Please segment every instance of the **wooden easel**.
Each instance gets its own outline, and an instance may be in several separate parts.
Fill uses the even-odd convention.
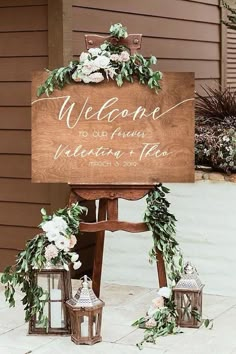
[[[71,185],[71,192],[70,203],[74,201],[75,197],[80,197],[88,201],[99,200],[98,217],[96,222],[91,223],[81,222],[80,227],[81,232],[96,232],[96,241],[94,261],[92,281],[93,281],[93,289],[96,295],[100,296],[100,289],[103,257],[105,230],[112,231],[116,231],[120,230],[135,233],[140,232],[144,232],[148,230],[147,225],[143,222],[137,223],[133,223],[126,221],[119,221],[118,216],[118,200],[121,198],[126,200],[135,201],[141,199],[154,187],[150,185],[133,185],[129,186],[123,185]],[[114,44],[118,42],[117,40],[108,36],[108,37],[93,35],[85,35],[85,40],[87,49],[100,46],[105,40],[109,40]],[[130,48],[131,54],[141,47],[141,34],[133,34],[119,41],[120,44],[123,44]],[[159,286],[162,287],[167,285],[165,267],[162,254],[159,250],[157,253],[157,267],[159,282]]]
[[[143,198],[150,190],[153,186],[117,186],[101,185],[103,186],[91,185],[71,185],[71,191],[72,193],[70,203],[74,200],[75,196],[80,197],[86,200],[99,200],[98,217],[96,222],[91,223],[81,222],[80,227],[81,232],[96,232],[96,241],[94,261],[92,281],[93,279],[93,290],[98,297],[100,293],[100,290],[104,244],[105,230],[114,232],[120,230],[135,233],[148,231],[147,225],[143,222],[137,223],[133,223],[126,221],[119,221],[118,214],[118,200],[123,199],[133,201]],[[159,250],[157,253],[157,268],[160,288],[167,285],[167,283],[163,256]]]

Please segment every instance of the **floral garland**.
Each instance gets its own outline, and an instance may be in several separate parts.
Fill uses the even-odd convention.
[[[77,241],[76,236],[79,231],[79,223],[80,215],[87,209],[80,206],[77,203],[68,208],[60,209],[51,216],[46,214],[45,208],[41,210],[43,221],[39,226],[43,229],[44,233],[40,233],[26,243],[25,249],[17,255],[15,266],[10,266],[6,268],[1,278],[1,282],[5,285],[5,297],[11,307],[15,307],[15,296],[16,286],[20,286],[24,296],[21,301],[25,307],[25,322],[29,321],[36,313],[38,317],[38,323],[47,329],[48,319],[44,314],[43,310],[45,305],[48,300],[48,295],[35,281],[35,273],[48,266],[54,266],[55,267],[63,265],[64,269],[69,271],[69,266],[72,262],[74,269],[78,269],[81,265],[78,253],[71,251]]]
[[[123,85],[124,81],[133,82],[135,78],[142,84],[146,85],[157,92],[160,88],[160,82],[162,78],[162,73],[159,71],[155,71],[150,67],[154,64],[156,64],[157,60],[155,56],[151,56],[149,59],[145,59],[141,54],[130,54],[130,50],[127,46],[119,44],[119,39],[128,37],[127,29],[119,23],[111,26],[110,30],[110,34],[112,37],[117,39],[118,44],[113,44],[106,40],[99,48],[91,48],[86,52],[82,52],[79,60],[71,61],[68,66],[55,69],[51,71],[47,70],[49,75],[45,82],[37,89],[37,96],[44,94],[49,95],[53,93],[54,89],[62,89],[66,84],[77,83],[99,83],[105,80],[115,80],[119,87]]]
[[[169,193],[169,189],[160,184],[154,187],[149,193],[147,197],[147,208],[144,216],[144,220],[152,232],[153,240],[154,245],[150,251],[150,262],[156,261],[156,256],[157,252],[162,252],[165,264],[166,271],[169,282],[169,287],[164,287],[160,288],[150,307],[145,316],[138,319],[132,325],[145,329],[144,338],[137,346],[142,350],[144,342],[150,342],[155,344],[158,337],[170,334],[175,334],[182,333],[181,329],[177,326],[176,320],[178,316],[173,294],[172,289],[180,279],[183,273],[183,257],[178,243],[175,237],[176,233],[175,216],[169,212],[170,203],[166,199],[166,194]],[[207,328],[212,329],[213,324],[211,319],[202,319],[197,310],[192,310],[190,315],[194,316],[196,320],[200,322]]]

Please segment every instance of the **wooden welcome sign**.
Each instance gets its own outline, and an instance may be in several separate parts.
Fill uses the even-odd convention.
[[[157,94],[145,85],[126,83],[120,88],[114,82],[94,84],[74,84],[68,85],[62,90],[55,90],[51,96],[36,97],[37,87],[45,81],[46,77],[44,71],[33,74],[32,93],[32,182],[64,182],[72,184],[101,185],[105,184],[118,185],[152,185],[157,182],[194,182],[194,77],[192,73],[165,73],[161,82],[162,90]]]

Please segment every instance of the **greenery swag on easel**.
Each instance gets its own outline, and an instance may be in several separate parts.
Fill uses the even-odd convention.
[[[130,50],[127,46],[119,44],[119,40],[128,37],[127,29],[119,23],[110,26],[110,36],[118,40],[116,44],[106,41],[98,48],[91,48],[86,52],[81,53],[79,60],[71,61],[68,66],[54,69],[53,71],[47,70],[49,75],[45,82],[38,88],[37,96],[40,96],[45,93],[48,96],[53,93],[54,89],[62,89],[66,84],[79,83],[99,83],[105,80],[115,80],[118,87],[122,86],[125,81],[132,82],[136,79],[142,84],[146,85],[157,92],[160,88],[160,82],[162,78],[162,73],[159,71],[155,71],[150,67],[157,62],[157,58],[153,56],[146,60],[141,54],[136,53],[131,55]]]

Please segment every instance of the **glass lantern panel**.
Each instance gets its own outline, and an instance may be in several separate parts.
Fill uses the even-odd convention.
[[[182,318],[183,320],[187,321],[191,320],[192,314],[192,298],[191,294],[189,294],[185,293],[187,294],[183,294],[181,298],[181,302]]]
[[[98,329],[99,321],[99,316],[97,313],[93,318],[93,336],[97,336],[98,334],[98,333],[99,327]]]
[[[39,273],[37,277],[37,284],[42,288],[45,293],[45,290],[48,294],[48,289],[47,274]],[[44,328],[44,326],[43,324],[39,322],[39,316],[40,315],[36,314],[35,328]],[[47,302],[44,307],[43,314],[45,317],[49,317],[49,303]],[[47,296],[46,294],[42,296],[40,300],[46,300]]]
[[[51,328],[65,328],[64,313],[63,301],[64,295],[63,291],[64,293],[63,281],[62,277],[60,273],[53,273],[48,275],[48,280],[50,303],[49,307],[50,316],[50,320],[49,324]]]

